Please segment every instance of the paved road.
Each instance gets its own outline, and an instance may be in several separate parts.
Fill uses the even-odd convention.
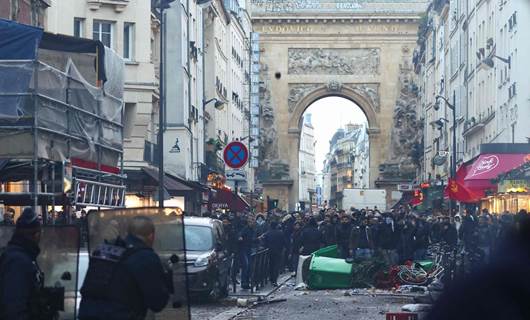
[[[247,310],[235,307],[217,305],[198,305],[192,306],[192,319],[209,320],[207,319],[259,320],[340,320],[345,319],[368,320],[385,319],[385,313],[399,311],[402,305],[412,302],[411,298],[396,296],[384,296],[364,295],[344,296],[345,290],[299,291],[294,291],[292,285],[285,285],[272,295],[270,299],[279,298],[284,298],[288,301],[267,305],[261,305]],[[229,314],[232,310],[232,316],[221,317],[220,314]]]

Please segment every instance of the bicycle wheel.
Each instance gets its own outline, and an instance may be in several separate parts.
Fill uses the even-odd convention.
[[[398,273],[398,277],[402,283],[412,285],[423,285],[427,283],[428,278],[426,274],[414,272],[410,270],[402,270]]]

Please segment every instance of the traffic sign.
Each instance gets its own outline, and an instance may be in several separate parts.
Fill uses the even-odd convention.
[[[237,181],[243,181],[247,180],[246,173],[245,171],[241,170],[227,170],[226,172],[226,176],[228,180]]]
[[[249,153],[247,147],[242,143],[238,141],[235,141],[228,144],[224,149],[223,158],[227,166],[234,169],[238,169],[243,167],[247,162],[249,157]]]

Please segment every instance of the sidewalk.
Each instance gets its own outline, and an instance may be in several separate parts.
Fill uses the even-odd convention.
[[[273,293],[281,286],[287,282],[293,275],[289,272],[280,275],[278,281],[278,286],[274,287],[271,283],[267,283],[264,287],[251,293],[251,290],[247,289],[242,289],[240,285],[236,285],[236,292],[234,293],[230,284],[229,298],[232,297],[236,298],[239,297],[266,297]]]

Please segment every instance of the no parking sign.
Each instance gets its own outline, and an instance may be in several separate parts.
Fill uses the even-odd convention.
[[[224,150],[223,158],[227,166],[234,169],[238,169],[243,167],[247,162],[249,157],[249,153],[247,148],[242,142],[236,141],[228,144]]]

